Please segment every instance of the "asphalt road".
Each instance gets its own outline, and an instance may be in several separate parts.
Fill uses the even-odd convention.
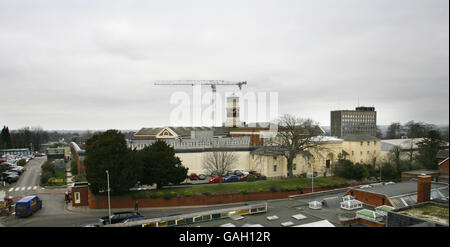
[[[108,215],[108,209],[102,209],[68,210],[64,201],[64,192],[68,189],[65,187],[40,187],[39,183],[41,171],[41,166],[45,161],[46,157],[38,157],[27,163],[25,171],[17,182],[10,185],[4,189],[7,195],[12,196],[15,202],[26,195],[37,195],[42,201],[43,207],[31,216],[24,218],[20,218],[13,215],[4,217],[0,217],[0,226],[11,227],[81,227],[90,224],[98,224],[101,217]],[[156,217],[197,212],[214,209],[223,208],[223,206],[202,206],[198,207],[172,208],[143,208],[139,209],[140,214],[148,218],[156,218]],[[132,209],[112,209],[111,212],[118,212],[124,210],[134,210]],[[245,203],[235,204],[242,205]]]

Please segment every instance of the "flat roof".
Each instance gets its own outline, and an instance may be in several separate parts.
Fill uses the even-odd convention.
[[[353,188],[356,190],[370,192],[378,194],[382,194],[387,196],[390,197],[408,194],[412,194],[417,193],[417,181],[411,180],[409,181],[392,184],[387,184],[385,185],[381,184],[377,185],[373,185],[369,187],[359,188],[360,187]],[[448,190],[448,184],[435,182],[431,182],[431,189],[443,189],[447,188]]]
[[[398,213],[410,216],[428,221],[435,222],[441,224],[449,225],[449,210],[448,206],[445,206],[432,203],[425,203],[423,204],[419,204],[415,206],[413,206],[409,208],[403,209],[396,211]]]
[[[439,173],[441,172],[438,170],[415,170],[411,171],[406,171],[401,173],[408,174],[414,174],[418,175],[425,174],[425,175]]]

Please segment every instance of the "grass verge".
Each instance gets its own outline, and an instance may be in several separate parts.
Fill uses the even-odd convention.
[[[200,185],[178,188],[164,188],[159,190],[141,191],[134,191],[130,193],[133,198],[156,198],[170,194],[172,197],[176,195],[192,196],[193,195],[216,195],[236,193],[240,193],[247,194],[251,192],[276,191],[290,191],[299,190],[303,188],[311,188],[311,178],[291,178],[287,179],[258,181],[235,183],[222,183],[211,185]],[[314,179],[314,187],[316,188],[320,187],[335,188],[348,185],[347,180],[342,178],[334,177],[320,177]]]

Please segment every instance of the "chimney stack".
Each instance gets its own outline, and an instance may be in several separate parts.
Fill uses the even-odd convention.
[[[418,180],[417,183],[417,203],[421,203],[423,202],[430,201],[431,187],[431,177],[432,176],[423,174],[417,177]]]

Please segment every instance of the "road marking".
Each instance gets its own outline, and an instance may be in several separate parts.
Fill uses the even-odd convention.
[[[21,191],[24,191],[26,188],[27,187],[22,187]]]
[[[16,187],[14,191],[18,191],[20,188],[21,187]]]
[[[26,189],[29,190],[33,187],[31,186],[30,186]]]
[[[9,191],[10,193],[13,189],[14,191],[14,188],[10,188]]]
[[[34,185],[33,190],[36,190],[37,188],[37,186],[35,186]]]

